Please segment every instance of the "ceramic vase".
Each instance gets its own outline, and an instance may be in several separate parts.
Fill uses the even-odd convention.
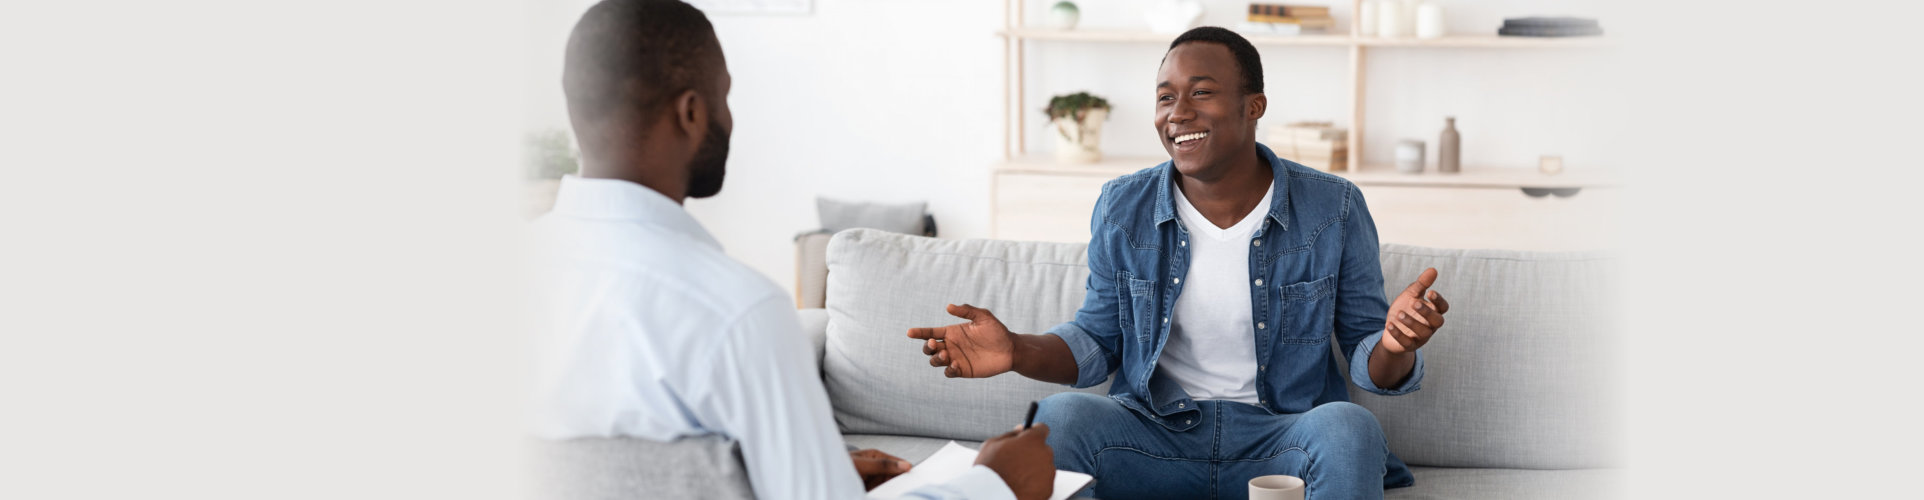
[[[1052,6],[1049,16],[1051,26],[1057,29],[1066,30],[1073,29],[1079,21],[1079,9],[1075,3],[1066,0],[1057,3]]]
[[[1198,26],[1205,10],[1200,0],[1154,0],[1144,11],[1144,18],[1152,31],[1159,33],[1180,33]]]

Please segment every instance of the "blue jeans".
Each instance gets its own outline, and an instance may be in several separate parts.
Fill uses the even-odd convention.
[[[1389,455],[1380,425],[1368,410],[1349,402],[1329,402],[1299,414],[1278,414],[1254,405],[1222,400],[1196,400],[1200,422],[1186,431],[1172,431],[1141,416],[1109,397],[1083,393],[1060,393],[1042,400],[1035,420],[1051,426],[1048,444],[1053,448],[1057,468],[1095,475],[1093,496],[1106,500],[1169,498],[1247,499],[1248,480],[1262,475],[1283,474],[1305,479],[1308,500],[1382,498]]]

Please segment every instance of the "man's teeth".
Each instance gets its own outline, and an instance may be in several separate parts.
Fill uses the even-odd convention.
[[[1197,132],[1199,133],[1194,133],[1177,136],[1173,141],[1179,143],[1195,140],[1198,140],[1207,136],[1208,132]]]

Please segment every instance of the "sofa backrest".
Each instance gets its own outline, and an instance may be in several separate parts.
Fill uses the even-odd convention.
[[[941,326],[963,322],[945,313],[945,305],[966,303],[990,310],[1015,333],[1039,333],[1071,318],[1082,302],[1087,274],[1085,245],[1077,244],[975,240],[944,240],[862,229],[838,232],[829,243],[827,309],[829,320],[822,372],[835,414],[844,433],[909,435],[980,441],[1005,432],[1022,422],[1029,403],[1070,388],[1033,380],[1011,373],[983,380],[946,378],[921,352],[922,342],[905,336],[909,328]],[[1106,395],[1107,384],[1081,391]]]
[[[1617,260],[1601,253],[1442,249],[1390,244],[1380,248],[1386,298],[1395,296],[1429,266],[1440,272],[1434,289],[1451,305],[1444,328],[1423,349],[1426,374],[1419,391],[1389,398],[1351,387],[1352,400],[1374,412],[1383,427],[1393,452],[1410,464],[1431,466],[1566,469],[1619,465],[1620,422],[1623,338],[1617,326]]]
[[[1621,336],[1616,327],[1615,260],[1601,253],[1441,249],[1389,244],[1381,247],[1386,297],[1394,297],[1427,266],[1440,270],[1436,288],[1452,306],[1445,329],[1425,349],[1426,377],[1419,392],[1388,398],[1351,388],[1352,399],[1371,410],[1383,425],[1393,451],[1408,463],[1425,466],[1566,469],[1619,465]],[[920,353],[920,342],[905,337],[907,328],[960,323],[943,312],[947,303],[969,303],[992,310],[1014,331],[1034,334],[1071,318],[1082,301],[1087,273],[1085,245],[981,240],[939,240],[855,229],[836,235],[829,247],[828,339],[823,364],[824,378],[843,432],[911,435],[976,440],[1002,433],[1021,418],[1028,402],[1067,388],[1007,374],[988,380],[947,379]],[[1104,394],[1107,386],[1084,390]]]

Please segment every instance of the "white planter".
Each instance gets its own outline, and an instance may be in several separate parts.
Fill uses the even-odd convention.
[[[1075,120],[1072,115],[1054,119],[1053,124],[1056,140],[1056,153],[1057,161],[1063,163],[1093,163],[1101,160],[1101,154],[1099,149],[1101,127],[1108,113],[1107,109],[1090,109],[1083,114],[1082,120]]]

